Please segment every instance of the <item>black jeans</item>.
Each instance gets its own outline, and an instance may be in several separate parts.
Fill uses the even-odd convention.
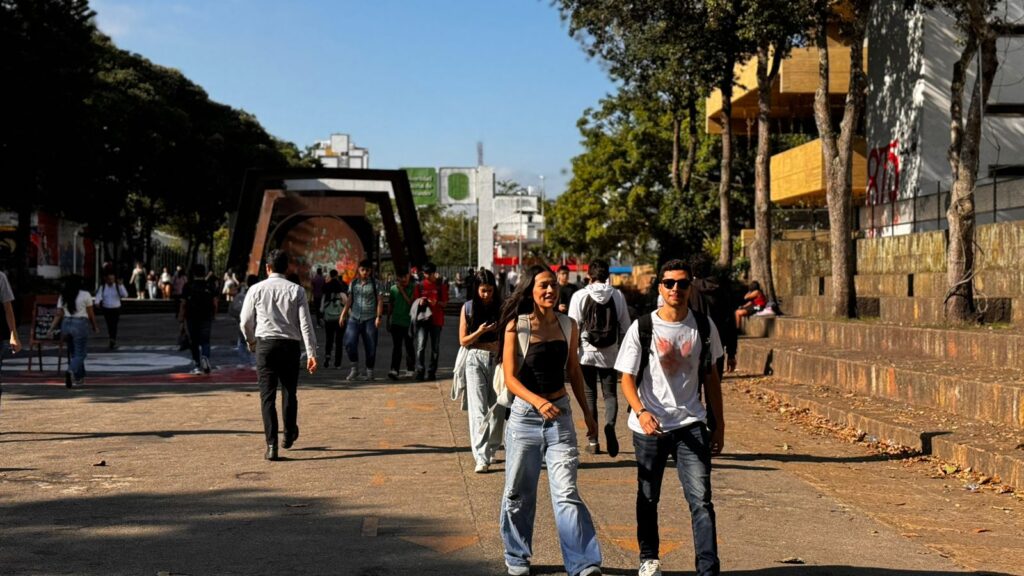
[[[414,370],[415,364],[415,360],[413,342],[411,331],[409,326],[401,326],[391,324],[387,325],[392,337],[393,346],[391,358],[390,370],[397,372],[400,368],[403,352],[405,353],[407,368],[410,372]]]
[[[211,350],[212,319],[196,319],[187,321],[187,327],[189,335],[191,347],[191,353],[195,366],[199,367],[201,357],[210,358]]]
[[[585,393],[588,407],[596,422],[598,418],[597,405],[597,385],[600,384],[605,407],[605,422],[615,427],[618,407],[617,396],[617,373],[614,368],[604,368],[587,365],[581,365],[585,386]]]
[[[695,554],[695,563],[698,576],[717,575],[721,571],[717,548],[717,533],[710,481],[711,469],[710,433],[704,423],[697,423],[659,436],[651,436],[634,432],[633,437],[637,467],[638,490],[636,499],[637,533],[641,561],[659,558],[658,508],[664,471],[669,454],[676,454],[677,472],[690,511]]]
[[[330,359],[333,353],[333,362],[335,368],[340,367],[342,360],[343,338],[343,329],[339,326],[337,318],[333,320],[325,320],[324,326],[325,328],[325,368],[327,363],[326,359]]]
[[[107,327],[109,340],[116,341],[118,334],[118,328],[121,312],[120,308],[102,308],[102,314],[105,320]]]
[[[263,424],[267,444],[277,444],[278,430],[278,420],[276,406],[276,394],[279,383],[282,389],[282,410],[285,433],[293,436],[298,434],[297,419],[297,397],[296,393],[299,370],[300,350],[300,342],[296,340],[280,339],[258,339],[256,346],[256,365],[258,377]]]

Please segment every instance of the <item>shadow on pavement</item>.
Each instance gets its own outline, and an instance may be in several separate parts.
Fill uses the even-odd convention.
[[[916,453],[902,453],[894,455],[884,454],[874,454],[852,457],[831,457],[794,453],[777,454],[773,453],[754,453],[750,454],[724,454],[716,457],[714,467],[725,467],[716,463],[722,460],[729,460],[743,462],[764,461],[791,462],[828,463],[860,463],[886,461],[896,461],[916,457]]]
[[[956,571],[931,571],[905,570],[869,567],[835,566],[784,565],[776,567],[748,570],[732,570],[724,569],[722,573],[731,576],[955,576],[1013,576],[1009,574],[985,571]],[[553,574],[564,573],[564,568],[560,566],[534,566],[532,574]],[[636,568],[623,569],[615,568],[602,568],[602,573],[606,575],[627,575],[632,576],[636,574]],[[662,570],[663,576],[691,576],[695,573],[691,571]]]
[[[128,437],[154,437],[168,439],[178,436],[217,435],[257,435],[262,436],[263,432],[259,430],[237,430],[215,429],[206,430],[200,429],[183,430],[144,431],[134,432],[73,432],[51,431],[26,431],[4,432],[0,437],[0,443],[14,443],[41,442],[96,439],[105,438]],[[7,438],[11,436],[37,436],[46,435],[53,437],[45,438]]]
[[[310,461],[317,460],[330,460],[356,458],[384,456],[395,456],[415,454],[450,454],[470,451],[469,447],[461,446],[456,447],[448,446],[434,446],[415,444],[392,449],[379,449],[371,448],[361,449],[357,448],[349,449],[336,449],[318,446],[292,449],[282,453],[282,460]],[[332,452],[345,453],[331,456],[297,457],[293,455],[304,452],[313,452],[317,453]]]
[[[0,551],[0,565],[7,574],[41,573],[90,575],[179,573],[184,574],[339,574],[364,575],[501,573],[500,560],[484,567],[479,560],[467,561],[431,549],[430,544],[460,537],[436,522],[395,515],[388,510],[364,505],[358,507],[318,498],[302,498],[257,488],[244,487],[169,494],[139,493],[99,496],[76,495],[7,505],[0,520],[4,541]],[[252,472],[244,481],[259,481],[258,472]]]

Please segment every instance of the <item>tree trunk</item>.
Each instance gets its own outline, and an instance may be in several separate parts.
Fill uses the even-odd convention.
[[[850,79],[839,134],[833,129],[829,99],[829,72],[827,31],[828,27],[827,2],[820,3],[816,41],[819,52],[819,85],[814,101],[815,119],[821,139],[826,182],[826,196],[829,213],[832,284],[831,312],[833,317],[852,317],[856,315],[856,296],[854,282],[855,263],[853,235],[852,176],[852,158],[854,134],[863,106],[864,73],[863,68],[863,41],[871,2],[866,0],[853,6],[852,35],[848,38],[850,45]]]
[[[671,170],[671,181],[673,189],[677,197],[682,189],[680,168],[681,160],[681,129],[682,119],[677,111],[673,111],[673,116],[672,120],[673,128],[672,151]]]
[[[755,204],[754,208],[755,238],[752,245],[751,266],[752,278],[759,282],[768,300],[776,303],[776,294],[774,286],[771,262],[771,210],[770,187],[770,118],[772,86],[781,58],[781,51],[777,50],[771,55],[769,46],[766,42],[757,52],[758,114],[757,152],[755,162]]]
[[[722,96],[722,108],[721,119],[722,125],[721,176],[719,186],[720,220],[720,251],[718,261],[719,266],[723,269],[729,270],[732,266],[732,245],[731,228],[730,189],[732,174],[733,139],[732,132],[732,107],[731,100],[733,89],[733,72],[735,57],[730,55],[726,64],[720,84],[720,89]]]
[[[979,151],[981,140],[982,107],[989,93],[998,65],[996,50],[996,36],[990,31],[983,17],[974,24],[983,29],[971,28],[960,59],[954,66],[951,87],[951,141],[949,155],[953,178],[950,206],[947,212],[948,232],[947,261],[947,278],[948,288],[944,304],[945,320],[955,323],[965,323],[975,320],[973,281],[975,273],[975,216],[974,191],[979,165]],[[974,80],[966,127],[963,123],[963,95],[967,69],[976,54],[981,59],[982,71],[981,77]]]
[[[684,192],[689,190],[696,157],[699,138],[697,126],[698,118],[698,111],[695,99],[690,99],[687,103],[688,127],[687,156],[684,164],[682,168],[682,175],[681,188]]]

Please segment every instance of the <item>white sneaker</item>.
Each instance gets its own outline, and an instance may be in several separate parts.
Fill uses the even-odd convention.
[[[352,366],[348,375],[346,379],[348,381],[354,381],[358,378],[359,374],[358,367],[356,366]]]
[[[506,564],[507,568],[507,574],[510,576],[529,576],[530,572],[530,566],[511,566]]]
[[[477,463],[475,467],[474,472],[480,474],[487,473],[489,470],[489,465],[486,463]]]
[[[364,379],[367,381],[373,381],[374,379],[374,371],[371,369],[367,369],[364,375]]]
[[[661,576],[662,572],[660,568],[660,560],[654,559],[656,560],[646,560],[642,562],[638,571],[638,576]]]
[[[202,370],[205,374],[209,374],[211,371],[211,367],[208,357],[202,356],[200,361],[200,365]]]
[[[195,366],[191,371],[192,376],[193,375],[200,375],[203,373],[200,367],[199,366]]]
[[[388,372],[388,378],[392,380],[397,380],[399,377],[399,372],[395,370],[392,370]]]

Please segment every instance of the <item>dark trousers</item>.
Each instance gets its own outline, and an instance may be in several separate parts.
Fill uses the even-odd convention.
[[[439,342],[442,326],[437,326],[430,322],[416,324],[416,355],[415,370],[419,373],[427,372],[432,375],[436,374],[439,356]],[[426,355],[427,339],[429,338],[431,342],[431,350],[428,364]]]
[[[415,363],[413,341],[409,326],[401,326],[389,324],[388,329],[391,334],[393,345],[391,359],[390,369],[396,372],[399,370],[404,349],[407,368],[410,372],[414,370]]]
[[[263,424],[267,444],[277,444],[278,430],[278,420],[276,406],[276,394],[279,383],[282,389],[282,409],[285,433],[297,436],[297,397],[296,393],[299,370],[300,350],[300,342],[295,340],[279,339],[259,339],[256,345],[256,365],[258,377]]]
[[[116,341],[118,334],[118,328],[121,312],[120,308],[102,308],[102,312],[107,328],[108,336],[111,341]]]
[[[205,357],[209,359],[211,352],[211,347],[212,319],[207,319],[203,320],[188,320],[187,325],[191,347],[191,352],[193,360],[196,366],[200,366],[200,358]]]
[[[585,386],[585,394],[589,409],[596,422],[598,418],[597,405],[597,389],[599,384],[604,401],[605,409],[605,422],[613,427],[615,426],[618,408],[617,395],[617,373],[614,368],[605,368],[587,365],[581,365]]]
[[[338,319],[332,320],[325,320],[324,326],[325,328],[325,358],[329,359],[333,356],[334,367],[340,367],[342,360],[343,338],[343,329],[339,326]]]
[[[717,575],[721,571],[717,548],[717,533],[710,481],[711,469],[710,434],[704,423],[698,423],[657,436],[651,436],[634,432],[633,437],[637,467],[638,489],[636,501],[637,533],[641,561],[659,558],[658,508],[664,471],[669,454],[675,454],[678,474],[690,512],[694,543],[696,572],[698,576]]]

